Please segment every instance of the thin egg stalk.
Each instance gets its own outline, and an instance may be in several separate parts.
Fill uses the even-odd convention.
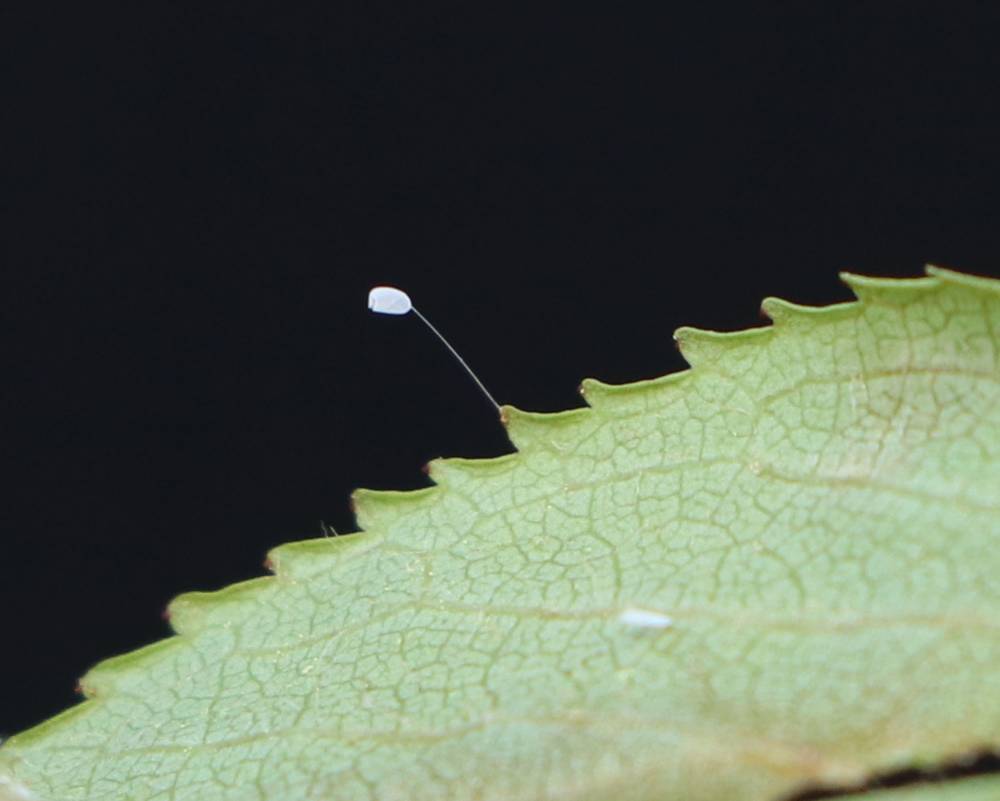
[[[500,405],[465,361],[447,340],[413,304],[408,294],[398,288],[387,286],[377,286],[370,290],[368,298],[368,308],[375,313],[393,315],[404,315],[412,311],[447,348],[473,380],[499,414],[501,410]]]

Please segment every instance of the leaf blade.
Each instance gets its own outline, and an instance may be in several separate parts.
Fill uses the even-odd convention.
[[[935,269],[929,277],[903,281],[846,277],[860,301],[821,309],[765,300],[774,326],[729,334],[680,329],[675,337],[692,370],[620,388],[585,381],[588,408],[543,416],[505,407],[506,425],[519,453],[493,460],[441,460],[430,465],[436,488],[409,493],[359,491],[355,497],[361,534],[281,546],[270,557],[276,576],[175,599],[170,614],[178,637],[97,666],[81,683],[90,700],[63,717],[10,740],[0,751],[0,770],[50,801],[104,799],[489,798],[770,798],[812,781],[849,785],[876,771],[997,745],[1000,645],[997,537],[1000,533],[1000,283]],[[621,612],[631,606],[663,614],[672,625],[653,631],[621,623]]]

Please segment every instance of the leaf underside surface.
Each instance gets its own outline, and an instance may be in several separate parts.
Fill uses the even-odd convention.
[[[844,801],[996,801],[1000,796],[1000,776],[994,775],[964,779],[954,782],[930,783],[843,797]]]
[[[503,416],[517,453],[490,460],[443,459],[429,465],[436,487],[412,492],[356,492],[359,534],[282,545],[269,555],[273,576],[175,599],[169,610],[176,637],[97,665],[81,682],[87,700],[0,747],[0,798],[51,801],[212,801],[566,799],[575,801],[768,800],[793,796],[804,787],[853,787],[894,769],[928,766],[1000,744],[1000,282],[931,268],[923,279],[893,280],[844,276],[859,300],[817,309],[768,298],[762,306],[774,325],[732,334],[681,328],[674,336],[692,370],[620,387],[584,381],[587,408],[543,416],[505,407]],[[939,785],[870,793],[871,801],[977,800],[998,795],[996,776]]]

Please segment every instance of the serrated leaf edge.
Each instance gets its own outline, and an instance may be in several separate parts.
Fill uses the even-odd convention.
[[[84,675],[78,686],[86,700],[3,742],[0,757],[13,746],[26,745],[44,737],[49,731],[94,711],[114,690],[117,677],[124,671],[148,669],[173,650],[184,645],[184,639],[198,632],[207,613],[261,591],[275,581],[297,581],[309,576],[308,564],[318,553],[357,556],[378,546],[383,539],[380,530],[419,506],[435,502],[439,494],[447,490],[449,473],[484,475],[492,471],[510,469],[525,452],[537,448],[560,449],[560,443],[579,437],[579,427],[593,422],[592,415],[632,401],[652,389],[681,386],[696,379],[700,365],[707,364],[723,349],[756,345],[803,319],[830,318],[856,314],[867,304],[906,304],[919,294],[935,291],[946,284],[1000,295],[1000,280],[926,265],[927,277],[899,279],[840,273],[840,277],[858,299],[825,306],[805,306],[769,296],[762,302],[761,309],[773,324],[728,333],[684,326],[677,329],[674,338],[690,368],[658,377],[617,385],[586,378],[579,388],[587,406],[552,413],[528,412],[509,405],[501,408],[501,420],[517,452],[484,459],[451,458],[434,460],[427,466],[436,486],[406,491],[358,489],[351,496],[359,531],[333,537],[315,538],[280,545],[269,551],[265,564],[274,575],[253,578],[215,591],[182,593],[171,602],[165,614],[176,634],[122,655],[103,660]],[[9,786],[27,794],[28,790],[0,773],[0,792]],[[34,798],[30,794],[11,798]]]

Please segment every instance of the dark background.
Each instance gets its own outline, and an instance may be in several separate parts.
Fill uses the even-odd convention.
[[[1000,37],[998,12],[917,9],[912,3],[768,3],[666,10],[565,5],[523,12],[486,4],[354,8],[329,1],[269,11],[217,0],[193,11],[171,3],[6,14],[3,205],[5,402],[0,732],[12,734],[74,702],[74,680],[96,661],[167,635],[159,613],[173,595],[261,575],[264,552],[282,541],[320,535],[320,521],[352,531],[348,494],[353,487],[410,488],[427,484],[420,465],[438,455],[494,456],[510,448],[490,406],[415,318],[372,317],[364,307],[372,284],[397,282],[452,341],[499,399],[530,410],[557,410],[580,404],[575,386],[585,375],[620,383],[680,369],[670,333],[682,323],[728,330],[760,324],[758,302],[768,293],[811,304],[847,300],[838,270],[911,277],[928,261],[989,275],[1000,275],[1000,103],[993,54]]]

